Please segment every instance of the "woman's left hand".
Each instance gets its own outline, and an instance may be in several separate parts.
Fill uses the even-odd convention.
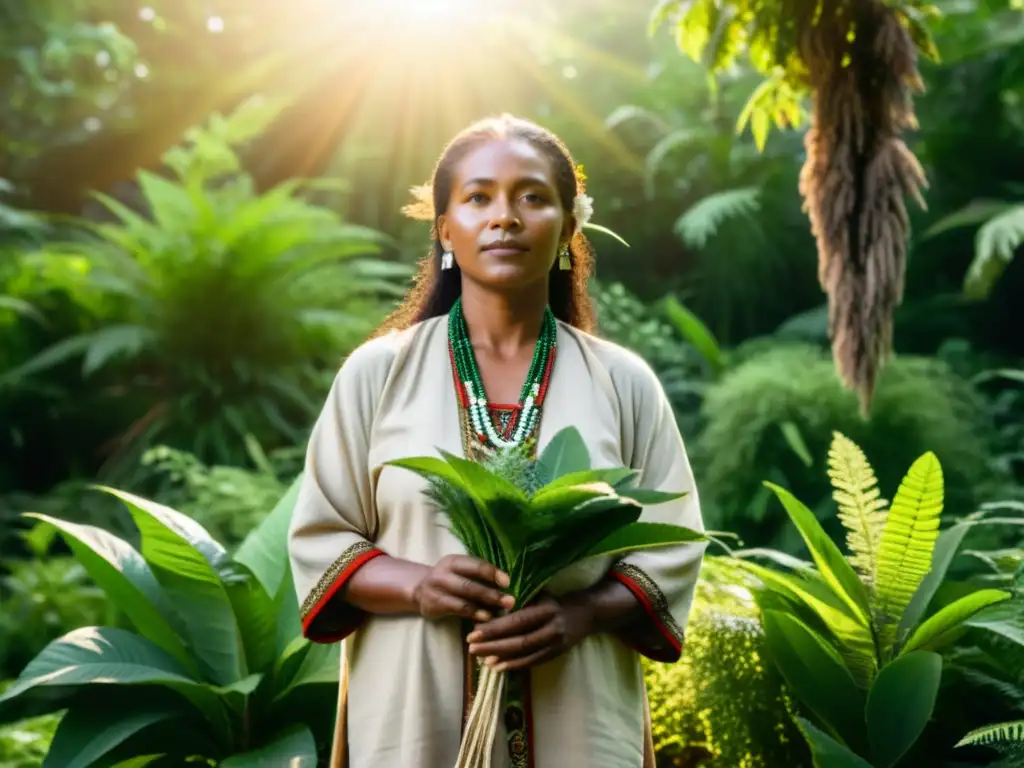
[[[472,655],[485,657],[487,663],[499,671],[504,671],[525,668],[549,661],[564,653],[580,642],[592,632],[592,613],[585,601],[577,600],[563,602],[546,595],[522,609],[477,626],[469,636],[469,651]]]

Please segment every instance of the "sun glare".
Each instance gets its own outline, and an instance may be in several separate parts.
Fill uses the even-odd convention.
[[[497,21],[515,8],[515,3],[504,0],[397,0],[374,0],[360,4],[360,15],[364,15],[367,21],[394,26],[413,26],[424,32],[428,28],[441,28],[453,31],[460,31]]]

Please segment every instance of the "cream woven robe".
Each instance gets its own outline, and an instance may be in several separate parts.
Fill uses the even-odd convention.
[[[362,345],[342,365],[310,439],[305,474],[289,536],[289,551],[306,636],[320,643],[341,641],[348,680],[343,681],[333,766],[353,768],[452,768],[457,756],[467,697],[466,628],[457,620],[427,621],[418,616],[370,616],[344,603],[343,585],[359,567],[380,553],[430,565],[446,554],[466,551],[448,529],[445,518],[423,500],[424,481],[409,471],[380,465],[393,458],[435,454],[437,447],[463,456],[460,415],[447,348],[447,318],[440,317]],[[499,729],[492,765],[540,768],[639,768],[650,763],[649,737],[645,756],[645,693],[638,652],[660,661],[677,660],[705,547],[703,543],[636,553],[616,562],[595,558],[562,573],[550,588],[555,593],[587,587],[610,574],[632,589],[649,617],[623,636],[595,635],[558,659],[536,668],[528,676],[527,728],[510,751],[504,724]],[[561,427],[578,427],[597,467],[626,466],[639,470],[641,486],[689,493],[682,500],[645,509],[642,519],[675,523],[703,531],[697,492],[686,452],[667,399],[655,375],[639,356],[559,322],[556,357],[538,435],[539,451]]]

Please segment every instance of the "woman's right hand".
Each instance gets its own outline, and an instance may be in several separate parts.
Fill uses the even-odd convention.
[[[480,622],[490,621],[496,610],[513,608],[515,598],[500,591],[497,587],[506,588],[510,583],[509,576],[485,561],[468,555],[449,555],[444,557],[426,573],[413,590],[413,599],[422,617],[431,620],[452,616],[467,618]]]

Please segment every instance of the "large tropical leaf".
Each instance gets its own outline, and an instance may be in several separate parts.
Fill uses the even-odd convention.
[[[820,575],[836,594],[849,608],[853,617],[867,627],[871,613],[867,592],[863,583],[836,545],[823,529],[814,514],[788,491],[767,481],[764,485],[772,490],[782,503],[805,542],[819,570]]]
[[[293,482],[271,512],[242,542],[234,556],[236,561],[246,566],[260,582],[268,594],[275,595],[280,587],[288,567],[287,536],[295,504],[297,500],[303,477],[301,473]]]
[[[836,740],[816,727],[807,719],[798,716],[793,718],[804,735],[811,750],[815,768],[875,768],[873,766],[841,743]]]
[[[831,734],[839,738],[854,751],[859,751],[866,743],[863,722],[865,698],[863,689],[859,688],[837,652],[816,633],[792,615],[768,609],[763,615],[765,639],[771,657],[796,697],[820,720]]]
[[[225,581],[225,587],[233,609],[245,653],[247,669],[256,672],[271,668],[276,656],[276,625],[278,614],[278,607],[257,578],[243,565],[239,563],[235,565],[237,573]]]
[[[314,737],[306,726],[295,726],[272,737],[267,745],[252,751],[229,757],[220,764],[220,768],[316,768],[318,759]]]
[[[873,589],[879,541],[886,517],[887,501],[882,498],[873,469],[859,446],[839,432],[835,432],[828,456],[828,474],[834,488],[833,497],[837,504],[839,518],[847,531],[847,545],[852,555],[851,561],[869,588]]]
[[[96,708],[81,706],[73,708],[62,717],[44,762],[42,768],[89,768],[134,736],[150,726],[160,722],[168,721],[181,716],[181,711],[164,702],[135,701],[122,703],[114,707],[106,705]]]
[[[877,768],[892,768],[918,739],[932,716],[941,680],[942,658],[933,652],[916,651],[902,656],[881,668],[868,694],[866,716],[873,765]]]
[[[877,665],[874,639],[870,628],[851,615],[848,606],[840,600],[818,574],[798,575],[784,574],[745,560],[735,560],[737,566],[756,577],[771,591],[780,595],[795,605],[804,605],[816,616],[835,639],[842,657],[858,684],[866,687],[874,675]]]
[[[932,566],[932,558],[939,527],[943,503],[943,473],[937,457],[928,451],[913,463],[903,480],[893,500],[879,545],[875,597],[880,653],[884,660],[890,654],[903,614]]]
[[[1011,594],[1002,590],[984,589],[969,594],[945,606],[920,625],[909,638],[901,650],[901,655],[918,650],[936,650],[955,639],[965,628],[965,622],[986,608],[1009,599]]]
[[[141,533],[143,556],[172,600],[182,606],[181,614],[189,641],[205,678],[217,685],[227,686],[240,680],[248,675],[243,643],[230,598],[214,564],[221,568],[227,568],[226,553],[197,523],[164,506],[121,491],[110,491],[124,501]]]
[[[225,725],[223,708],[216,693],[203,684],[189,677],[186,671],[175,659],[153,643],[129,631],[107,627],[86,627],[70,632],[47,645],[25,668],[15,682],[0,698],[0,721],[5,720],[4,708],[18,697],[38,688],[52,688],[61,693],[84,685],[129,685],[156,684],[178,692],[195,705],[216,728]],[[62,699],[59,695],[50,702],[53,710],[61,708]]]
[[[97,527],[65,521],[42,514],[30,513],[25,516],[34,518],[54,527],[93,580],[104,592],[112,603],[127,616],[139,633],[172,655],[190,675],[197,676],[199,672],[194,657],[186,648],[176,628],[181,623],[167,595],[140,554],[125,541]]]

